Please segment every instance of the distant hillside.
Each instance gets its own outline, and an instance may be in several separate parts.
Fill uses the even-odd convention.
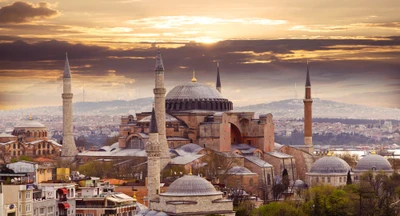
[[[371,107],[353,104],[341,103],[327,100],[313,99],[313,117],[324,118],[341,118],[364,119],[393,119],[400,120],[400,109],[385,108],[379,107]],[[303,101],[299,99],[291,99],[289,100],[285,100],[253,105],[248,106],[236,107],[233,109],[236,111],[248,111],[255,112],[257,115],[265,113],[272,113],[277,118],[303,118],[304,114]]]
[[[322,118],[341,118],[364,119],[391,119],[400,120],[400,109],[370,107],[359,105],[342,103],[326,100],[314,99],[313,106],[313,117]],[[127,101],[119,100],[95,102],[79,102],[73,104],[73,112],[77,115],[124,115],[147,111],[150,111],[154,99],[150,97]],[[285,100],[253,105],[238,107],[234,107],[234,111],[246,111],[255,112],[256,115],[264,113],[272,113],[275,118],[303,118],[303,101],[298,99],[292,99],[290,100]],[[39,107],[26,109],[12,110],[0,112],[0,115],[14,114],[15,115],[62,115],[62,106],[49,106],[47,107]]]
[[[149,97],[150,98],[142,98],[129,101],[119,100],[110,101],[88,102],[81,102],[73,103],[73,113],[76,115],[122,115],[133,114],[137,112],[147,111],[151,110],[151,107],[153,102],[153,98]],[[39,107],[23,109],[15,110],[4,111],[3,114],[13,114],[30,115],[28,114],[37,115],[62,115],[62,106],[49,106],[45,107]]]

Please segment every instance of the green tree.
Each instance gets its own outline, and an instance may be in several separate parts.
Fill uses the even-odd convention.
[[[104,178],[113,178],[117,177],[117,170],[114,168],[112,163],[108,162],[94,161],[90,161],[90,162],[83,164],[78,167],[78,171],[86,176],[90,176]]]
[[[252,213],[253,216],[281,216],[301,216],[306,215],[302,210],[301,208],[296,208],[298,207],[293,204],[295,203],[283,202],[273,202],[266,205],[263,205],[258,208],[253,210]]]

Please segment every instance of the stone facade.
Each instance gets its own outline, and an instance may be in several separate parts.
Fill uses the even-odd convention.
[[[73,95],[71,89],[71,75],[68,58],[67,56],[66,59],[63,80],[63,92],[62,96],[63,102],[63,137],[61,157],[69,160],[73,160],[75,156],[76,156],[78,152],[75,143],[73,135],[73,126],[72,103]]]

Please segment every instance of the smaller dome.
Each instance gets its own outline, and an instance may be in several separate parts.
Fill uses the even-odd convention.
[[[173,116],[167,113],[166,114],[165,119],[166,117],[166,122],[179,122],[179,120]],[[151,118],[151,115],[150,115],[148,116],[147,116],[140,120],[139,122],[150,122]]]
[[[392,171],[392,167],[390,163],[389,163],[387,159],[380,155],[372,154],[368,155],[366,155],[366,156],[359,160],[355,168],[355,171],[359,171],[376,170],[388,171]]]
[[[2,133],[1,132],[0,137],[5,138],[13,138],[17,136],[15,136],[10,134]]]
[[[31,120],[27,120],[29,121],[26,121],[19,123],[14,127],[16,128],[44,128],[46,127],[42,124],[36,121]]]
[[[198,176],[192,175],[186,175],[174,181],[168,188],[166,192],[161,194],[161,195],[170,196],[197,196],[214,195],[218,195],[222,194],[222,192],[217,191],[212,184],[205,179],[202,178]]]
[[[145,216],[154,216],[159,212],[152,210],[148,212],[147,213]]]
[[[143,209],[139,211],[138,214],[139,215],[145,215],[151,210],[147,209]]]
[[[322,174],[338,173],[345,174],[351,169],[347,162],[340,158],[332,156],[326,156],[321,158],[314,162],[312,166],[311,165],[310,173],[319,173],[317,174],[324,173]]]
[[[157,216],[167,216],[169,215],[164,212],[160,212],[155,215]]]
[[[294,186],[296,188],[306,188],[307,186],[304,181],[303,181],[299,179],[295,181]]]
[[[250,174],[255,174],[248,169],[244,167],[239,166],[235,166],[233,167],[229,170],[228,170],[227,174],[241,175]]]

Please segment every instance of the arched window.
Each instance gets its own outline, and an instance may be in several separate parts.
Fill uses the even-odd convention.
[[[16,149],[16,144],[14,142],[13,146],[13,149]]]
[[[46,151],[44,150],[42,150],[42,154],[45,155],[46,153]]]
[[[44,148],[46,147],[44,141],[42,144],[43,149]]]
[[[250,179],[249,184],[251,186],[253,186],[254,182],[253,179]]]

